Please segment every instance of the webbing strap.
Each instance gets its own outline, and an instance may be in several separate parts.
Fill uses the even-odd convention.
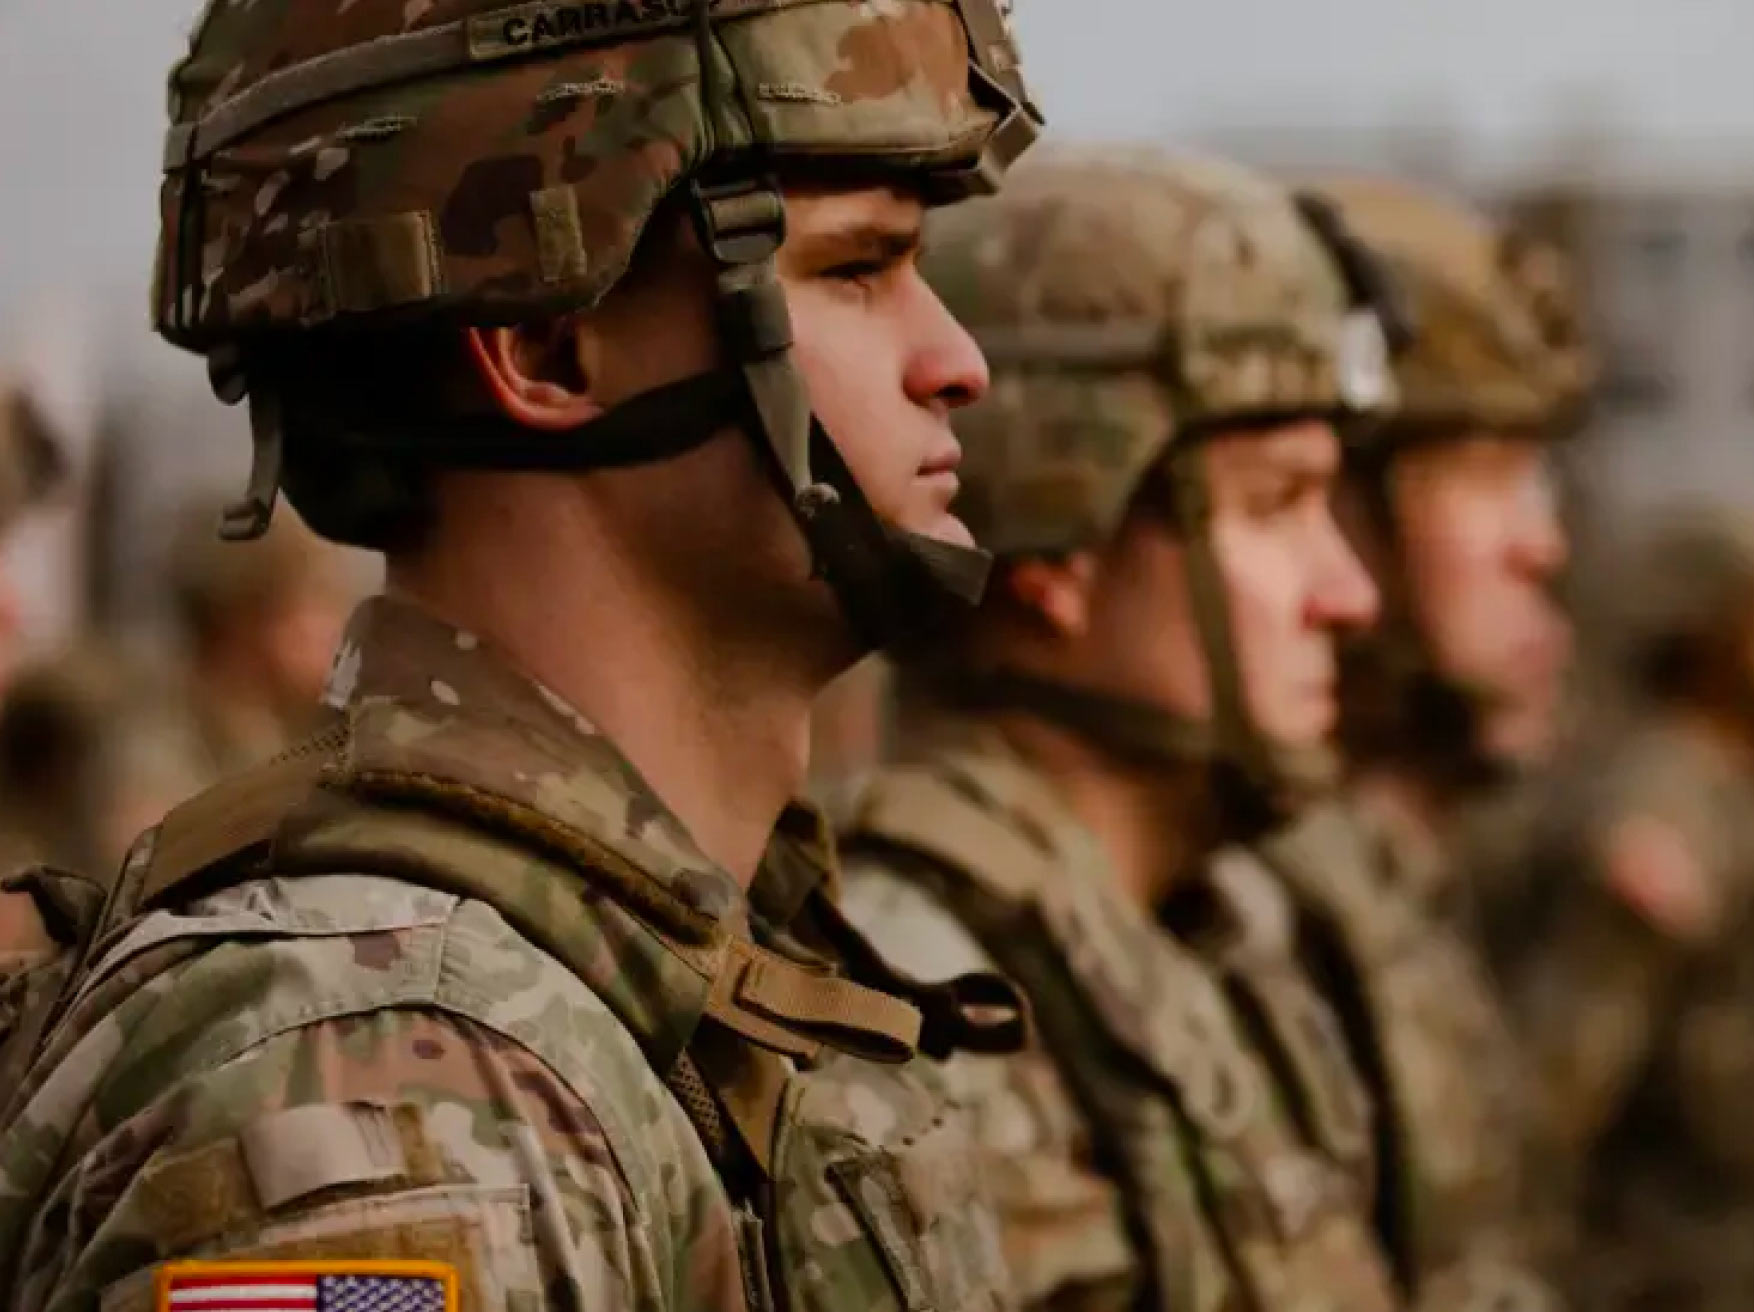
[[[725,958],[707,1001],[706,1015],[752,1042],[779,1053],[810,1060],[825,1046],[873,1061],[896,1063],[911,1059],[917,1049],[922,1023],[920,1010],[909,1002],[872,989],[846,978],[800,964],[743,939],[727,940]]]
[[[1197,632],[1204,652],[1211,702],[1211,720],[1215,743],[1220,755],[1236,764],[1250,784],[1270,796],[1277,788],[1277,778],[1269,748],[1249,712],[1231,616],[1227,584],[1213,539],[1211,496],[1203,442],[1177,443],[1170,456],[1170,476],[1185,555],[1185,569]]]

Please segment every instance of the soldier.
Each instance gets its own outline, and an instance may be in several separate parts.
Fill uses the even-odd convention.
[[[1287,810],[1330,776],[1336,632],[1370,620],[1375,593],[1329,512],[1343,427],[1391,399],[1373,268],[1324,209],[1232,165],[1140,154],[1073,160],[1018,172],[1000,198],[948,215],[932,235],[927,273],[980,340],[996,373],[990,397],[958,418],[967,453],[961,511],[1001,561],[989,598],[936,659],[903,665],[902,760],[874,775],[848,819],[848,906],[861,927],[909,970],[938,977],[998,965],[1030,995],[1041,1043],[1017,1057],[959,1056],[948,1067],[959,1098],[972,1107],[1018,1285],[1032,1307],[1382,1309],[1401,1305],[1372,1230],[1370,1109],[1333,1016],[1303,977],[1285,900],[1255,866],[1205,867],[1216,846]]]
[[[1754,529],[1740,513],[1693,506],[1659,517],[1618,575],[1617,654],[1634,692],[1630,720],[1594,736],[1567,769],[1537,860],[1542,896],[1528,912],[1528,948],[1513,976],[1514,997],[1546,1099],[1545,1127],[1557,1152],[1550,1171],[1569,1186],[1580,1238],[1569,1272],[1579,1306],[1595,1309],[1665,1308],[1696,1312],[1747,1306],[1754,1297],[1754,1259],[1746,1239],[1754,1219],[1754,1144],[1746,1114],[1747,1091],[1754,1080],[1754,980],[1747,949],[1754,905]]]
[[[225,543],[214,536],[222,507],[202,499],[183,509],[173,532],[168,573],[175,613],[186,642],[184,709],[209,781],[266,759],[309,730],[332,656],[358,589],[339,550],[318,540],[294,516],[277,517],[260,541],[245,544]]]
[[[59,983],[53,968],[65,945],[76,936],[78,915],[96,901],[96,890],[77,881],[53,881],[18,874],[13,867],[31,855],[22,845],[16,813],[17,799],[9,792],[0,797],[0,910],[0,1047],[18,1025],[28,1002]],[[8,537],[26,513],[40,506],[64,480],[66,468],[61,442],[27,392],[15,387],[0,388],[0,538]],[[21,616],[9,575],[0,569],[0,708],[11,703]],[[0,1061],[0,1080],[6,1068]]]
[[[1339,1002],[1360,1065],[1371,1074],[1380,1105],[1381,1225],[1404,1281],[1434,1303],[1490,1296],[1496,1306],[1526,1306],[1552,1298],[1528,1271],[1549,1255],[1533,1230],[1523,1174],[1528,1127],[1526,1077],[1469,921],[1452,910],[1473,892],[1459,874],[1461,813],[1512,771],[1539,762],[1552,743],[1569,632],[1549,591],[1566,547],[1543,467],[1547,446],[1574,419],[1589,376],[1556,254],[1507,235],[1451,201],[1391,182],[1358,179],[1324,186],[1352,228],[1388,262],[1418,330],[1396,364],[1402,405],[1347,462],[1353,531],[1386,602],[1382,626],[1347,649],[1341,729],[1353,775],[1345,795],[1259,848],[1296,897],[1331,996]]]
[[[223,0],[207,9],[173,78],[156,315],[168,338],[206,354],[221,397],[250,400],[257,463],[228,531],[259,534],[280,488],[318,533],[385,551],[388,593],[359,611],[334,660],[324,732],[181,806],[130,853],[91,951],[33,1064],[0,1116],[0,1299],[10,1310],[184,1308],[285,1298],[324,1308],[818,1309],[1004,1306],[1003,1271],[964,1140],[917,1051],[1016,1043],[1022,1023],[1001,980],[927,989],[891,972],[835,912],[822,826],[786,801],[803,779],[811,698],[864,650],[977,593],[987,563],[947,511],[957,448],[947,418],[987,384],[980,353],[922,281],[914,261],[924,206],[991,185],[1036,132],[1002,14],[985,0],[520,5],[354,0],[325,12]]]

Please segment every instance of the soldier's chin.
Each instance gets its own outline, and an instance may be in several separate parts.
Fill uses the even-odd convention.
[[[927,537],[949,545],[973,548],[976,544],[973,534],[963,522],[953,514],[945,512],[935,517],[930,524],[915,531]]]

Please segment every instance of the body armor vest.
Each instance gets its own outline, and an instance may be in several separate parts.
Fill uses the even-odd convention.
[[[1329,996],[1339,999],[1359,1067],[1371,1073],[1384,1114],[1381,1130],[1383,1228],[1403,1279],[1429,1308],[1536,1309],[1551,1306],[1551,1295],[1516,1260],[1524,1124],[1516,1048],[1484,972],[1466,946],[1416,898],[1413,872],[1397,876],[1395,850],[1338,803],[1309,812],[1298,824],[1235,859],[1283,882],[1325,973]]]
[[[385,877],[489,905],[531,946],[565,966],[599,997],[637,1045],[651,1072],[569,1079],[576,1055],[544,1050],[539,1028],[497,1027],[547,1060],[582,1098],[597,1103],[604,1078],[615,1096],[652,1097],[651,1074],[664,1081],[698,1131],[734,1209],[748,1306],[826,1312],[851,1306],[986,1312],[1009,1303],[992,1216],[978,1196],[978,1174],[927,1063],[909,1060],[920,1046],[943,1053],[963,1042],[1001,1050],[1021,1042],[1021,1020],[999,980],[966,980],[932,989],[890,972],[840,917],[823,888],[830,872],[804,854],[805,844],[783,844],[752,892],[748,937],[690,905],[686,871],[646,871],[568,818],[429,773],[368,704],[327,735],[187,802],[139,845],[112,894],[96,951],[63,994],[41,1058],[0,1113],[0,1142],[21,1108],[91,1022],[214,940],[191,943],[187,919],[154,933],[139,913],[185,907],[219,890],[262,879],[344,875]],[[33,1154],[40,1179],[8,1182],[46,1192],[56,1155]],[[0,1254],[18,1248],[4,1221],[29,1215],[15,1208],[0,1215]],[[1000,1008],[996,1025],[966,1019],[967,1002]],[[882,1104],[881,1133],[859,1111]],[[781,826],[808,824],[815,818],[797,810]]]
[[[1118,1183],[1142,1269],[1136,1307],[1382,1310],[1398,1303],[1369,1227],[1369,1113],[1332,1018],[1260,934],[1242,943],[1221,976],[1110,891],[1095,843],[1026,767],[999,754],[972,752],[940,756],[930,766],[893,769],[876,777],[859,803],[845,850],[919,882],[967,927],[1031,1000],[1039,1036],[1089,1127],[1098,1167]]]

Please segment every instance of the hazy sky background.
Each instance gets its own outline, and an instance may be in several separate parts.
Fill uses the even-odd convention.
[[[1547,159],[1556,135],[1587,119],[1626,139],[1626,152],[1659,167],[1754,174],[1754,0],[1252,0],[1018,0],[1018,28],[1038,95],[1061,135],[1279,140],[1286,133],[1347,153],[1355,139],[1380,136],[1396,125],[1433,125],[1455,143],[1459,167],[1484,176]],[[144,332],[143,290],[151,238],[165,70],[180,51],[197,6],[190,0],[0,0],[0,238],[0,349],[85,333],[66,304],[45,318],[46,293],[101,294],[103,327],[131,339]]]

